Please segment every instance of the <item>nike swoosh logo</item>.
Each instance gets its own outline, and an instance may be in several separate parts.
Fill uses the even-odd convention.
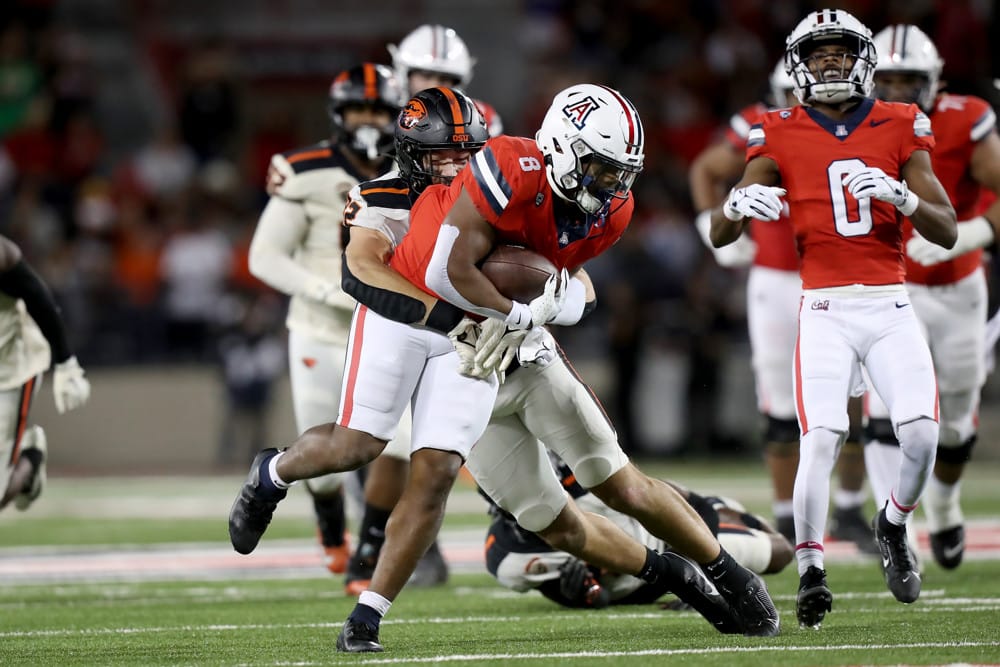
[[[895,303],[895,307],[898,309],[900,309],[910,305],[909,303],[905,303],[899,304],[901,303]]]
[[[889,122],[891,119],[887,119],[875,120],[874,119],[870,121],[870,126],[872,127],[876,127],[885,123]]]
[[[963,552],[964,548],[964,541],[952,547],[946,547],[942,549],[942,553],[947,559],[951,559],[957,557]]]

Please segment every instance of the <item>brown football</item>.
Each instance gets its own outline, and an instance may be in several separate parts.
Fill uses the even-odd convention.
[[[499,245],[487,256],[481,266],[481,270],[494,285],[500,293],[510,299],[524,303],[528,303],[543,292],[546,280],[552,275],[558,272],[555,266],[548,259],[536,252],[520,246],[508,245]]]

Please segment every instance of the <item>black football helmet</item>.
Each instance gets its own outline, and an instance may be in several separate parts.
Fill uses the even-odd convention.
[[[404,95],[403,90],[391,69],[384,65],[366,62],[341,72],[336,76],[330,86],[328,111],[333,125],[333,139],[339,143],[344,143],[369,160],[374,160],[378,155],[390,152],[393,145],[392,122],[380,127],[365,125],[355,128],[345,127],[343,112],[345,108],[353,106],[363,107],[368,106],[386,109],[393,118],[398,114]]]
[[[414,95],[405,105],[398,118],[395,129],[396,160],[402,177],[409,183],[412,192],[419,193],[431,183],[449,183],[452,179],[435,172],[430,157],[431,152],[447,149],[477,151],[484,145],[489,137],[485,119],[481,111],[471,99],[455,88],[437,87],[423,90]]]

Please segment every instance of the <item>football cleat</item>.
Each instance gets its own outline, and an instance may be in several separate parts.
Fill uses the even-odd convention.
[[[893,525],[886,519],[885,509],[881,509],[872,521],[873,528],[880,551],[880,563],[889,589],[897,600],[904,603],[912,603],[919,597],[921,586],[921,579],[914,562],[913,555],[908,544],[906,527]]]
[[[711,577],[720,592],[732,608],[745,636],[755,636],[764,637],[777,636],[780,632],[780,621],[778,613],[771,599],[764,581],[757,575],[734,561],[727,569]]]
[[[449,568],[440,550],[437,540],[435,540],[418,562],[414,571],[408,581],[408,585],[418,587],[431,587],[445,584],[449,576]]]
[[[25,457],[30,450],[38,453],[28,457],[38,460],[23,491],[15,496],[14,503],[17,510],[26,511],[41,494],[46,484],[47,476],[47,441],[44,431],[38,426],[33,426],[26,430],[22,436],[23,447],[20,456]]]
[[[347,569],[350,558],[350,546],[346,533],[342,544],[330,546],[322,543],[322,538],[320,538],[321,544],[323,551],[323,561],[326,568],[333,574],[343,574]]]
[[[670,577],[668,584],[669,590],[683,602],[698,612],[722,634],[735,634],[743,632],[743,627],[730,604],[706,575],[695,563],[672,551],[667,551],[660,554],[669,564],[668,570]]]
[[[268,448],[259,452],[252,462],[247,478],[231,509],[229,517],[229,531],[231,542],[235,550],[242,554],[249,554],[254,550],[270,522],[278,502],[286,496],[286,490],[268,494],[260,490],[260,467],[269,459],[278,453],[277,448]]]
[[[861,507],[855,508],[835,508],[829,523],[829,533],[831,537],[837,540],[853,542],[861,553],[873,555],[878,555],[880,552],[870,525],[866,522],[861,513]]]
[[[939,532],[929,534],[930,544],[935,561],[944,569],[956,569],[962,561],[965,547],[965,533],[963,525],[957,525]]]
[[[826,613],[832,609],[832,593],[827,585],[825,570],[810,565],[801,577],[796,602],[796,613],[800,626],[804,628],[819,629]]]
[[[379,641],[378,629],[348,618],[338,636],[336,642],[337,651],[351,653],[374,652],[382,652],[384,648]]]

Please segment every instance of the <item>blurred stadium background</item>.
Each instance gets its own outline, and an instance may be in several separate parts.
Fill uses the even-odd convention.
[[[49,432],[52,474],[190,473],[243,471],[252,450],[287,440],[294,434],[284,362],[284,299],[248,275],[245,252],[264,201],[264,175],[270,154],[326,137],[325,91],[334,74],[364,59],[389,63],[386,47],[423,22],[453,26],[478,59],[469,92],[497,107],[508,133],[532,136],[553,92],[578,81],[602,82],[621,89],[637,104],[647,129],[647,167],[637,184],[638,215],[624,241],[588,268],[598,284],[600,307],[583,325],[559,333],[560,340],[612,414],[627,450],[637,457],[756,457],[759,435],[744,316],[744,275],[715,265],[693,230],[686,172],[690,160],[717,135],[731,113],[764,96],[767,75],[781,54],[785,36],[806,12],[832,3],[855,14],[875,31],[892,22],[917,23],[934,38],[945,60],[944,76],[952,92],[976,94],[1000,104],[993,82],[1000,70],[1000,18],[991,0],[858,0],[833,3],[786,0],[599,1],[595,0],[241,0],[5,0],[0,6],[0,231],[17,241],[57,294],[77,353],[94,384],[88,408],[59,418],[47,390],[36,401],[33,418]],[[984,391],[979,458],[1000,460],[1000,380],[993,378]]]

